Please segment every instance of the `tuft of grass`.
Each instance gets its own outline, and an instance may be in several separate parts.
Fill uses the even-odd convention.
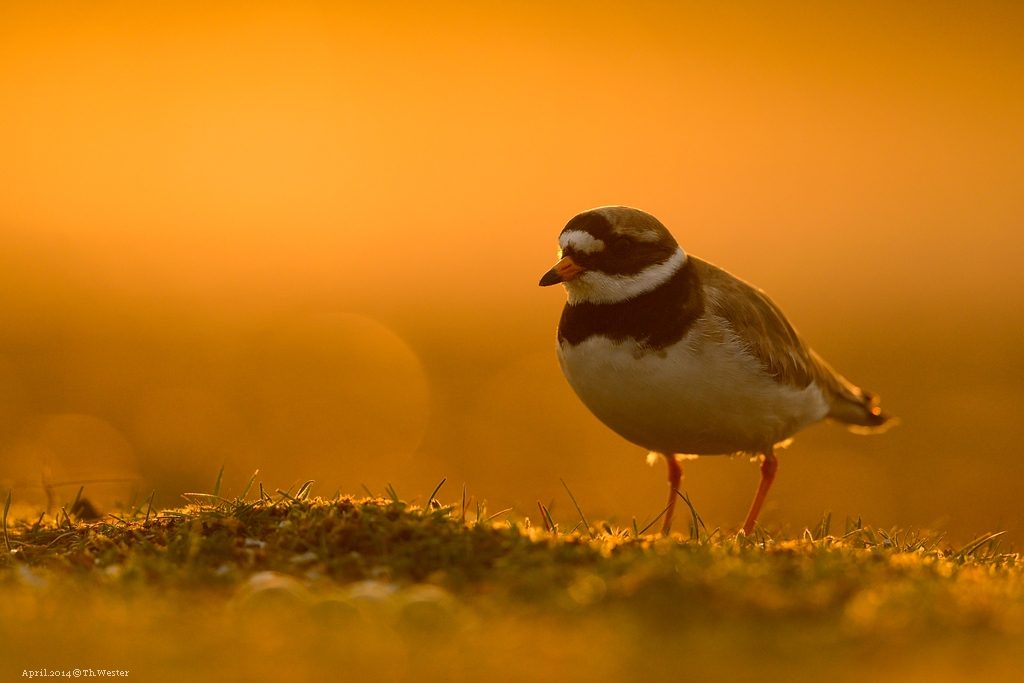
[[[813,594],[821,611],[842,609],[855,595],[904,575],[932,592],[955,585],[955,577],[978,570],[1019,581],[1021,570],[1019,555],[998,552],[999,533],[986,534],[957,550],[941,547],[923,535],[865,527],[859,522],[841,537],[826,535],[827,522],[793,540],[756,539],[710,534],[688,496],[677,493],[691,511],[690,537],[646,535],[664,512],[643,528],[620,534],[604,522],[592,528],[576,503],[585,531],[558,532],[548,510],[538,502],[545,528],[531,527],[523,521],[494,521],[512,509],[466,521],[460,506],[427,506],[421,509],[400,500],[390,485],[391,499],[342,497],[330,500],[308,496],[309,481],[294,496],[279,490],[281,498],[227,499],[211,494],[187,493],[188,506],[154,512],[145,503],[132,512],[89,523],[64,514],[52,522],[8,522],[5,505],[5,540],[19,562],[85,578],[115,566],[122,580],[184,586],[237,581],[264,569],[294,574],[293,556],[314,552],[322,575],[340,583],[369,579],[383,567],[394,581],[418,582],[440,572],[455,590],[486,582],[514,596],[532,592],[547,595],[560,590],[582,568],[610,584],[609,594],[635,595],[646,585],[671,580],[660,589],[685,594],[692,603],[698,585],[724,603],[760,604],[757,591],[773,592],[780,609],[806,609]],[[728,583],[714,588],[721,579],[718,563],[731,556]],[[821,590],[832,597],[820,602]],[[250,550],[258,541],[260,552]]]
[[[220,609],[239,616],[239,642],[260,642],[267,652],[281,652],[281,642],[317,661],[347,643],[361,644],[344,656],[383,651],[381,663],[403,656],[436,672],[468,655],[494,678],[528,676],[531,667],[516,658],[488,659],[501,643],[526,643],[564,663],[559,675],[568,680],[585,670],[591,680],[648,680],[655,670],[667,675],[681,666],[699,667],[704,679],[739,680],[759,671],[807,660],[809,680],[823,680],[862,664],[865,652],[886,653],[895,642],[903,653],[929,653],[932,642],[991,647],[994,652],[1018,652],[1024,625],[1024,565],[1019,554],[1000,550],[1001,532],[986,534],[956,549],[922,532],[874,528],[848,519],[843,535],[832,535],[831,515],[793,538],[710,533],[687,494],[676,492],[692,513],[690,535],[646,534],[665,512],[643,527],[620,530],[601,520],[592,527],[566,485],[582,523],[568,533],[559,531],[548,508],[537,501],[543,525],[532,525],[509,510],[468,519],[466,491],[451,505],[435,505],[443,479],[421,508],[401,499],[389,483],[386,497],[312,497],[308,481],[293,495],[288,490],[246,501],[253,480],[237,498],[190,492],[183,507],[153,511],[153,495],[136,509],[89,523],[63,513],[58,519],[9,520],[10,494],[3,518],[6,555],[0,556],[0,641],[51,633],[49,624],[26,632],[24,613],[48,614],[64,607],[36,603],[62,599],[69,605],[98,605],[99,613],[82,615],[82,624],[93,624],[110,604],[110,624],[124,623],[125,597],[162,617],[160,621],[135,615],[139,623],[174,623],[174,615],[198,600],[206,611],[182,616],[181,646],[201,637],[235,652],[222,621],[201,616]],[[163,632],[153,631],[153,651],[166,651]],[[591,657],[564,665],[569,648]],[[256,595],[270,602],[264,622]],[[749,661],[753,669],[713,669]]]

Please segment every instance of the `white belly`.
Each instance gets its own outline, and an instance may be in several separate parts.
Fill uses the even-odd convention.
[[[826,416],[828,409],[821,391],[814,383],[803,389],[778,384],[767,375],[759,363],[734,339],[713,342],[695,327],[682,342],[660,352],[647,350],[632,341],[614,342],[604,337],[592,337],[574,347],[564,342],[558,346],[558,358],[566,379],[586,406],[605,424],[626,439],[652,451],[669,454],[722,454],[763,451]]]

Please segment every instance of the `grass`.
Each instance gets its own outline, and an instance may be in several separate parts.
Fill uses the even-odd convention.
[[[389,484],[387,497],[311,497],[309,482],[295,492],[260,493],[255,500],[220,498],[221,471],[212,494],[190,493],[183,508],[153,511],[150,500],[123,515],[85,524],[63,511],[47,520],[4,520],[5,549],[0,554],[0,660],[10,677],[42,667],[131,669],[147,680],[273,678],[318,678],[328,671],[339,680],[641,680],[684,673],[693,680],[858,680],[868,675],[877,680],[1012,680],[1024,660],[1024,565],[1019,555],[1000,551],[998,534],[985,535],[958,549],[909,531],[871,529],[851,520],[834,533],[830,516],[796,538],[774,538],[759,528],[751,538],[707,530],[688,498],[689,531],[666,538],[600,522],[592,527],[577,504],[581,524],[571,532],[560,532],[542,504],[538,524],[467,510],[468,502],[441,505],[436,488],[422,509],[409,505]]]

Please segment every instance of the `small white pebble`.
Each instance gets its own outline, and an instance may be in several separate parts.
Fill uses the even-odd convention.
[[[313,551],[308,551],[304,553],[295,555],[289,559],[292,564],[307,564],[318,560],[319,556]]]

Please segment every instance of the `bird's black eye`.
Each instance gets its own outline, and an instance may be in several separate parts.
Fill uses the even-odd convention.
[[[632,247],[632,242],[629,238],[622,237],[615,241],[612,246],[612,252],[618,256],[623,256],[629,253]]]

